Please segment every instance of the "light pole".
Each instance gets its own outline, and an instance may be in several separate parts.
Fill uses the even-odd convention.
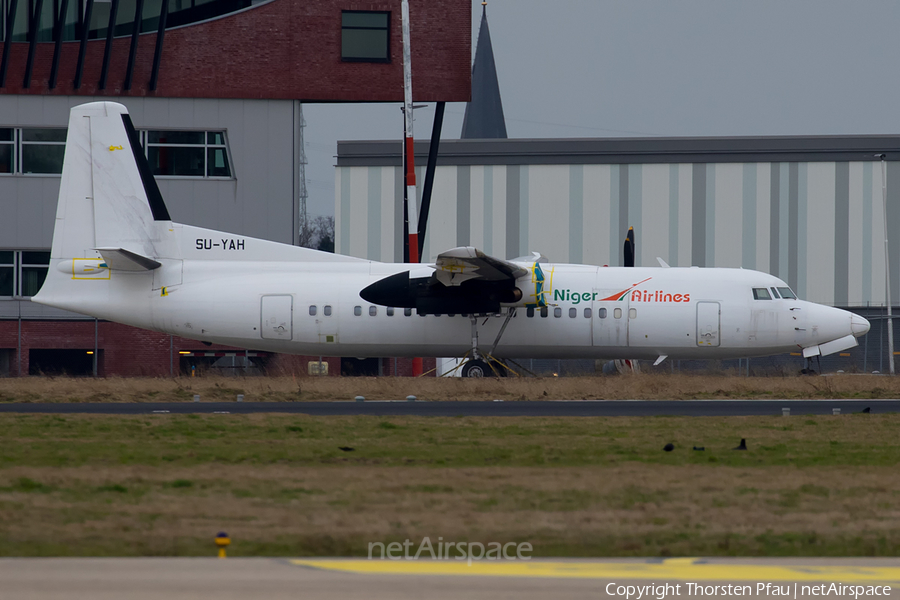
[[[885,272],[886,297],[888,329],[889,363],[889,371],[892,376],[895,374],[894,347],[892,317],[892,310],[889,251],[888,238],[887,198],[886,189],[886,155],[882,153],[876,155],[881,161],[882,183],[883,211]]]

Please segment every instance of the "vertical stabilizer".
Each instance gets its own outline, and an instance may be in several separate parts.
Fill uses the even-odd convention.
[[[154,221],[170,221],[168,213],[144,158],[138,138],[125,107],[114,102],[95,102],[72,108],[70,116],[52,251],[52,259],[94,258],[96,248],[121,248],[143,256],[158,257],[159,234],[166,228],[154,226]]]

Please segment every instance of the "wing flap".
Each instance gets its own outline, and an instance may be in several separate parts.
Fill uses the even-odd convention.
[[[438,256],[434,266],[436,279],[445,286],[457,286],[468,280],[478,279],[484,281],[514,281],[519,277],[528,274],[527,270],[513,263],[489,256],[473,247],[466,246],[454,248],[442,253]]]

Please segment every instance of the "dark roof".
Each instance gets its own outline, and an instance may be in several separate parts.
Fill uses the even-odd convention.
[[[467,104],[461,134],[461,139],[507,138],[507,134],[498,80],[487,19],[485,6],[483,10],[471,80],[472,100]]]
[[[753,162],[811,162],[876,160],[875,154],[885,153],[888,160],[900,160],[900,135],[870,135],[864,136],[710,137],[654,138],[589,138],[441,140],[438,165],[572,164],[716,163]],[[401,145],[399,141],[338,141],[337,166],[400,166]],[[417,141],[415,152],[419,160],[424,161],[428,151],[428,141]]]

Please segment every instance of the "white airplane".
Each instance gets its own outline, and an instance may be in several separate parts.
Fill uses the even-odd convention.
[[[172,222],[148,166],[125,106],[110,102],[94,102],[71,109],[49,274],[34,302],[129,325],[207,342],[274,352],[320,356],[411,357],[468,356],[463,375],[478,376],[491,373],[485,358],[624,358],[663,361],[666,357],[692,359],[752,357],[799,351],[808,358],[851,348],[869,329],[868,320],[846,311],[799,300],[783,280],[758,271],[718,268],[665,268],[626,268],[550,263],[538,256],[508,260],[495,259],[467,246],[441,253],[434,264],[390,264],[331,254]]]

